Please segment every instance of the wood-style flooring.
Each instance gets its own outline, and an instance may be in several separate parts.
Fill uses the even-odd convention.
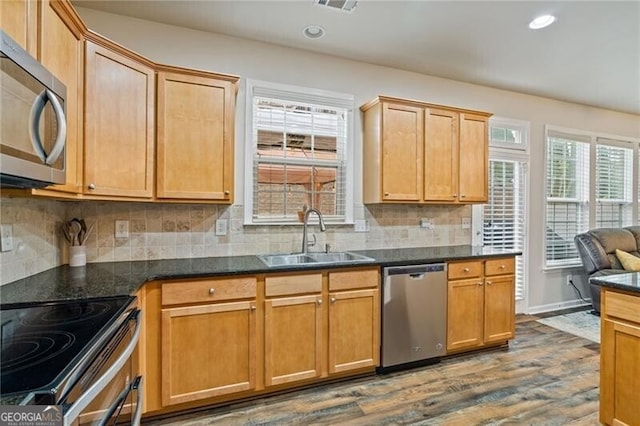
[[[431,425],[598,425],[599,344],[538,323],[535,316],[517,316],[516,337],[507,347],[448,358],[438,364],[385,375],[371,376],[241,403],[162,420],[151,420],[147,424],[192,426],[213,425]]]

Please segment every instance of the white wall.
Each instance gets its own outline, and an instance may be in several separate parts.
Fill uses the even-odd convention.
[[[236,132],[236,199],[241,203],[243,198],[244,166],[244,122],[245,101],[244,82],[249,78],[348,93],[355,95],[356,105],[360,105],[378,95],[416,99],[433,103],[489,111],[499,116],[529,121],[531,125],[531,176],[529,247],[529,305],[535,310],[544,307],[550,308],[576,298],[573,290],[565,285],[565,273],[581,273],[580,270],[555,271],[543,272],[544,198],[544,125],[548,124],[616,135],[640,138],[640,116],[632,115],[450,80],[294,49],[160,24],[79,8],[79,13],[91,29],[157,62],[238,75],[242,81],[238,97]],[[362,139],[360,117],[356,115],[354,152],[356,153],[355,196],[356,204],[361,205],[361,165]],[[585,282],[577,278],[583,294],[589,295]]]

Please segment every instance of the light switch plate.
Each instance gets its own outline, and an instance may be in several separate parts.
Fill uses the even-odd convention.
[[[129,238],[129,221],[127,220],[116,220],[115,223],[115,238],[118,239],[125,239]]]
[[[2,252],[13,251],[13,242],[12,225],[0,225],[0,249]]]
[[[434,229],[435,227],[431,219],[427,218],[421,218],[420,221],[420,227],[426,229]]]
[[[216,222],[215,231],[215,235],[218,236],[222,236],[227,235],[228,223],[227,219],[218,219]]]
[[[367,232],[370,230],[369,223],[367,220],[355,220],[354,225],[354,231],[357,232]]]

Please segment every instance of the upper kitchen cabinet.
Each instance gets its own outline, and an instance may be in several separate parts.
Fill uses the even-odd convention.
[[[34,57],[37,57],[38,11],[37,12],[38,3],[36,0],[2,0],[0,3],[0,28],[12,38],[19,45]]]
[[[163,66],[159,71],[157,77],[157,159],[156,163],[157,185],[156,198],[162,199],[210,201],[228,204],[233,203],[234,127],[235,105],[238,77]]]
[[[387,97],[379,97],[361,107],[364,114],[364,184],[363,199],[366,204],[385,203],[413,203],[448,204],[487,202],[488,134],[488,119],[492,114]]]
[[[65,151],[66,184],[52,186],[44,190],[34,190],[34,192],[46,193],[50,190],[76,194],[82,191],[83,133],[82,121],[83,101],[83,60],[84,56],[83,41],[83,35],[86,29],[79,17],[69,3],[65,1],[44,0],[39,3],[41,7],[39,31],[40,49],[39,61],[66,85],[67,97],[65,104],[67,121],[67,137]]]
[[[155,92],[155,74],[153,63],[111,42],[90,33],[87,36],[85,56],[85,100],[84,195],[97,195],[101,198],[120,197],[143,199],[152,199],[154,186]]]

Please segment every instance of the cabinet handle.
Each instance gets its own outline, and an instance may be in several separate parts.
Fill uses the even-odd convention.
[[[208,293],[210,294],[208,295],[213,295],[215,291],[215,289],[213,288],[209,288]]]
[[[229,190],[225,190],[224,193],[225,195],[229,195],[230,193],[230,191]]]
[[[470,269],[467,267],[466,267],[462,270],[465,272],[470,272]]]
[[[336,302],[336,298],[335,297],[331,297],[331,303],[335,303]]]
[[[482,286],[483,284],[483,282],[481,281],[477,283],[478,286]]]
[[[322,304],[322,299],[317,299],[317,304],[320,305]]]
[[[493,283],[490,281],[486,281],[487,285],[491,285]]]
[[[505,269],[506,266],[503,264],[504,265],[500,265],[499,268],[500,269],[502,270]]]
[[[256,306],[255,305],[251,305],[250,308],[253,312],[254,311],[256,310]]]
[[[88,189],[90,190],[94,190],[96,187],[97,186],[93,183],[91,183],[88,185]]]

